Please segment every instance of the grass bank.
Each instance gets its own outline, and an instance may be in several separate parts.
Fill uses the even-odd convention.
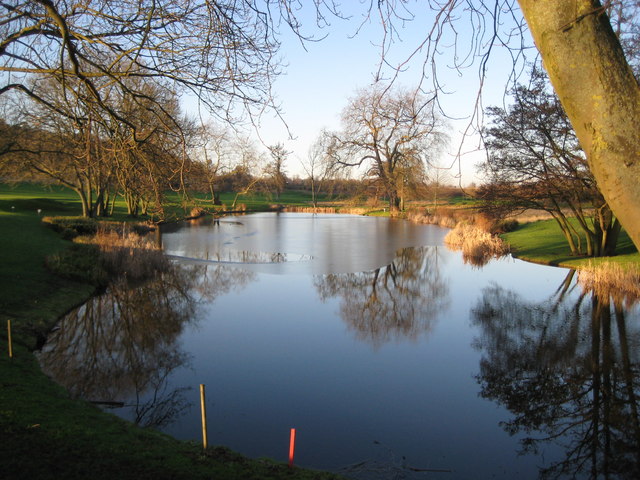
[[[7,479],[214,479],[329,479],[338,477],[327,473],[310,471],[267,460],[248,459],[223,447],[213,447],[204,452],[199,444],[180,441],[153,430],[139,428],[84,401],[71,399],[66,391],[43,374],[32,352],[34,348],[61,315],[90,296],[96,288],[90,284],[58,278],[45,268],[44,257],[67,249],[71,242],[63,240],[41,222],[41,215],[78,215],[79,205],[68,191],[30,187],[15,189],[0,187],[0,424],[0,478]],[[11,318],[13,330],[13,358],[8,358],[6,320]],[[283,450],[286,454],[287,441],[285,437]]]
[[[616,256],[595,258],[589,257],[579,257],[573,256],[561,231],[554,220],[542,220],[529,223],[520,224],[514,231],[502,234],[501,238],[509,244],[513,256],[531,262],[577,269],[604,263],[613,263],[621,266],[630,265],[640,265],[640,255],[627,234],[622,230],[620,237]]]

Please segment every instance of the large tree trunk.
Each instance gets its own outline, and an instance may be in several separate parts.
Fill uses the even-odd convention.
[[[602,194],[636,246],[640,248],[640,88],[624,56],[618,40],[603,9],[597,0],[518,0],[553,86],[574,128]]]

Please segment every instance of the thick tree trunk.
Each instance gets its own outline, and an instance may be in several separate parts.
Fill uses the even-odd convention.
[[[393,213],[398,213],[400,210],[400,198],[397,193],[398,192],[392,191],[388,191],[389,205],[390,213],[395,214]]]
[[[555,90],[574,128],[602,194],[636,246],[640,248],[640,88],[624,56],[618,40],[600,3],[596,0],[518,0]]]

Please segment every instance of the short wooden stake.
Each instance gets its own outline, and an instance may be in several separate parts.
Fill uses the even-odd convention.
[[[203,447],[206,451],[208,445],[207,430],[206,414],[205,391],[205,385],[200,383],[200,393],[201,407],[202,425]]]
[[[12,358],[13,354],[12,349],[12,345],[11,326],[11,320],[7,320],[8,340],[8,352],[9,358]]]
[[[292,428],[290,432],[290,438],[289,459],[289,467],[292,468],[293,466],[294,461],[295,443],[296,429]]]

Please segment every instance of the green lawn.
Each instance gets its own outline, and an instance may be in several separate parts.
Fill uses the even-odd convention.
[[[40,187],[24,187],[13,189],[0,186],[0,263],[2,271],[0,277],[0,318],[6,323],[6,318],[13,318],[18,334],[22,331],[44,330],[70,307],[83,301],[94,289],[90,286],[64,280],[51,274],[45,267],[44,258],[67,247],[69,244],[41,222],[42,215],[68,215],[76,213],[80,207],[79,203],[74,202],[68,190],[62,191],[57,190],[45,191]],[[35,337],[21,337],[16,338],[29,344]]]
[[[80,202],[76,193],[67,188],[59,186],[45,186],[34,184],[27,184],[9,185],[0,183],[0,212],[10,212],[37,213],[39,208],[41,216],[62,215],[81,215],[82,210]],[[285,190],[277,201],[274,196],[256,192],[238,197],[236,208],[243,206],[248,210],[259,211],[269,210],[273,205],[311,206],[312,197],[309,191]],[[208,195],[197,193],[191,193],[185,198],[181,193],[169,191],[164,194],[164,206],[167,219],[181,218],[189,214],[192,208],[199,206],[209,210],[216,210],[222,207],[213,205]],[[120,221],[133,220],[127,214],[126,205],[122,197],[118,197],[116,201],[113,218]],[[220,196],[220,201],[226,208],[230,208],[236,195],[231,192],[223,192]],[[319,195],[317,201],[322,202],[330,200],[326,195]],[[148,217],[141,216],[142,221]]]
[[[515,231],[502,235],[503,239],[511,245],[512,252],[516,257],[533,262],[577,268],[592,263],[610,262],[622,264],[640,264],[640,255],[625,231],[621,232],[618,244],[618,255],[611,257],[603,257],[595,259],[590,257],[576,257],[571,254],[565,238],[556,222],[551,220],[521,224]]]

